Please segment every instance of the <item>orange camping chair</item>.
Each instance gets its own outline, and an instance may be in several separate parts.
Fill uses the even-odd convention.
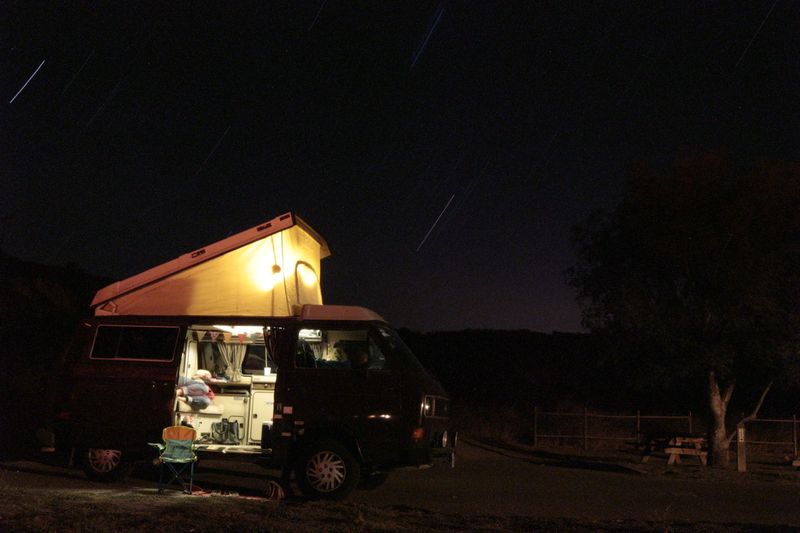
[[[172,426],[163,429],[162,434],[163,443],[148,443],[159,450],[159,463],[160,467],[159,478],[159,493],[163,493],[164,487],[176,482],[182,485],[188,494],[192,494],[194,467],[197,458],[195,451],[194,442],[196,438],[196,430],[190,427],[182,426]],[[164,472],[165,468],[169,471],[170,479],[164,484]],[[188,474],[188,482],[185,480]],[[188,483],[188,490],[185,488]]]

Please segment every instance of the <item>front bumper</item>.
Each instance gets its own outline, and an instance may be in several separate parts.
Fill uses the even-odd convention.
[[[434,433],[428,442],[426,447],[412,448],[406,463],[416,466],[447,463],[454,467],[457,443],[457,433],[449,433],[444,431],[440,433]]]
[[[447,448],[441,448],[432,450],[432,463],[439,464],[449,464],[450,468],[455,467],[455,463],[456,451],[455,447],[449,447]]]

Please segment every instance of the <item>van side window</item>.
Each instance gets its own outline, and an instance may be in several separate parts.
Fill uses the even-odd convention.
[[[179,327],[143,326],[122,326],[102,325],[97,328],[95,340],[90,358],[95,359],[116,359],[139,360],[172,361],[179,336]]]
[[[267,353],[266,346],[262,344],[247,345],[247,350],[242,367],[242,372],[246,374],[263,374],[265,367],[269,367],[272,372],[277,372],[277,365]]]
[[[346,329],[342,328],[334,329],[299,329],[295,353],[295,367],[300,368],[323,368],[327,369],[360,368],[367,368],[373,370],[388,369],[386,358],[379,346],[369,333],[369,328]]]

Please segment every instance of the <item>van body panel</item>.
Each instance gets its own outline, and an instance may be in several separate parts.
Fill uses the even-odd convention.
[[[404,418],[402,395],[402,379],[397,371],[380,371],[369,370],[355,372],[356,387],[361,390],[361,412],[363,433],[361,439],[365,462],[383,465],[390,465],[398,462],[403,434],[407,432],[409,424]]]
[[[294,369],[285,373],[285,386],[275,403],[281,406],[280,437],[293,439],[302,438],[308,434],[315,437],[321,434],[344,433],[357,443],[362,460],[371,463],[390,464],[397,461],[400,456],[398,438],[403,423],[401,394],[397,377],[390,372],[346,369],[321,370],[317,369]]]
[[[199,316],[177,317],[95,317],[81,324],[82,352],[65,370],[71,393],[57,410],[68,415],[61,420],[65,433],[56,441],[76,449],[95,448],[124,450],[126,458],[145,457],[152,452],[146,443],[160,441],[162,428],[179,422],[194,426],[205,443],[214,439],[218,422],[237,423],[239,438],[235,443],[209,445],[206,453],[223,453],[228,456],[247,457],[260,450],[274,467],[288,467],[314,443],[325,439],[341,442],[368,471],[389,469],[400,465],[429,463],[450,420],[421,412],[426,397],[448,399],[438,382],[427,374],[397,336],[377,315],[356,309],[345,313],[317,309],[311,322],[296,317],[227,317]],[[263,345],[256,360],[241,361],[237,380],[212,380],[213,402],[205,411],[192,408],[176,398],[177,378],[200,368],[200,345],[208,342],[210,332],[216,332],[214,342],[252,345],[255,339]],[[316,361],[310,369],[297,365],[301,330],[307,335],[330,335],[323,355],[321,338],[315,349]],[[331,354],[363,345],[370,347],[369,366],[377,356],[378,366],[354,367],[331,359]],[[148,348],[147,336],[157,337],[171,328],[178,341],[167,351],[164,338],[158,348]],[[138,343],[157,354],[134,352]],[[342,316],[349,320],[320,320],[319,316]],[[424,439],[411,439],[420,427],[424,428]],[[244,326],[258,335],[236,333]],[[268,360],[271,367],[268,375],[263,373]],[[360,322],[353,316],[373,319]]]
[[[143,325],[133,320],[126,324],[105,324],[97,322],[90,323],[94,334],[94,340],[76,362],[71,374],[66,402],[56,407],[69,418],[73,446],[80,448],[88,447],[118,449],[141,452],[147,449],[147,441],[160,440],[160,430],[170,423],[174,406],[176,374],[181,348],[180,343],[176,343],[168,357],[163,360],[135,359],[122,358],[118,359],[95,357],[99,333],[102,327],[121,327],[134,331]],[[183,337],[185,329],[177,325],[164,328],[174,328],[176,340]]]

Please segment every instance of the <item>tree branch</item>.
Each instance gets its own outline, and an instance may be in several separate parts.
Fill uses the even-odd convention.
[[[735,387],[735,379],[725,386],[725,390],[723,394],[722,400],[725,407],[727,409]],[[770,385],[771,387],[771,382]]]
[[[711,398],[719,397],[720,405],[723,414],[726,411],[735,388],[736,380],[732,380],[724,386],[724,390],[720,392],[719,381],[714,370],[709,372],[709,386],[711,393]]]
[[[748,415],[741,419],[737,425],[756,419],[759,412],[763,404],[765,399],[773,384],[773,381],[770,381],[763,391],[759,399],[752,412]],[[729,434],[727,438],[728,442],[730,443],[736,435],[736,431],[735,430]]]

